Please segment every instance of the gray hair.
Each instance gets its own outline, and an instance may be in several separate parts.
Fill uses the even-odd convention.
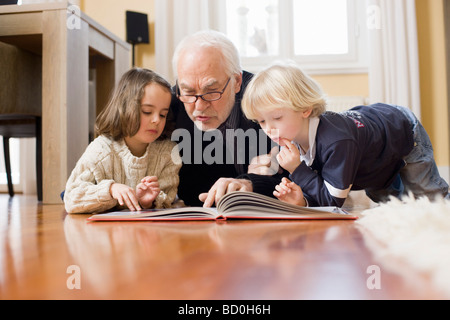
[[[177,78],[177,70],[179,58],[184,51],[193,47],[201,47],[205,48],[212,47],[218,49],[222,54],[226,65],[226,69],[230,76],[234,74],[240,74],[242,71],[239,53],[236,47],[231,40],[228,39],[223,33],[212,30],[204,30],[185,37],[178,45],[175,50],[172,61],[173,70]]]

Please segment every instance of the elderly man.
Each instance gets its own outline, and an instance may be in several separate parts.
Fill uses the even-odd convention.
[[[274,188],[280,181],[281,177],[278,173],[272,176],[266,175],[247,174],[252,157],[268,154],[274,146],[257,124],[245,118],[241,110],[241,100],[246,86],[253,76],[249,72],[242,71],[238,51],[231,41],[222,34],[214,31],[203,31],[187,37],[176,48],[173,59],[173,65],[177,75],[177,81],[171,107],[175,117],[176,129],[171,139],[178,143],[183,164],[180,174],[179,197],[188,205],[203,205],[207,207],[213,206],[224,194],[237,190],[252,191],[272,196]]]

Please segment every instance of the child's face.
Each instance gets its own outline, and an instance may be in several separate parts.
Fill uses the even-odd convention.
[[[305,112],[297,111],[290,108],[284,108],[270,109],[262,108],[256,120],[267,135],[275,142],[281,146],[285,145],[284,139],[301,143],[308,136],[309,124],[309,120],[308,118],[311,112],[310,110]]]
[[[162,133],[165,127],[167,114],[168,114],[171,100],[171,94],[166,89],[159,85],[153,83],[146,86],[144,95],[141,101],[140,128],[136,134],[131,139],[138,143],[147,144],[151,143],[157,139]]]

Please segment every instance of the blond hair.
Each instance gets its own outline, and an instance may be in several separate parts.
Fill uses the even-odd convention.
[[[246,88],[242,103],[242,109],[246,117],[251,120],[255,120],[258,116],[260,110],[265,109],[290,108],[296,111],[305,111],[312,109],[311,117],[317,117],[326,111],[326,98],[319,84],[306,74],[295,64],[286,62],[275,64],[256,74]]]
[[[98,116],[96,122],[96,135],[105,135],[116,141],[126,137],[132,137],[137,133],[140,127],[141,103],[145,93],[145,87],[150,84],[158,84],[169,93],[171,93],[171,87],[169,83],[158,74],[151,70],[140,68],[133,68],[124,74],[115,89],[107,105]],[[172,130],[172,118],[170,110],[166,120],[166,124],[165,129],[160,138],[161,139],[167,138],[170,134],[169,130]]]

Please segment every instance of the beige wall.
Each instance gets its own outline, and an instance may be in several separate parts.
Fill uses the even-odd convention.
[[[140,12],[148,15],[149,26],[150,30],[150,44],[141,44],[136,46],[135,64],[139,67],[153,68],[155,64],[154,23],[154,1],[152,0],[95,0],[80,0],[80,6],[82,11],[125,41],[126,41],[126,20],[125,13],[127,10]],[[130,59],[130,68],[132,63]]]
[[[432,141],[435,151],[435,156],[438,166],[444,167],[448,167],[450,163],[449,146],[450,148],[449,132],[448,96],[447,89],[445,47],[445,37],[443,0],[416,0],[418,31],[421,84],[422,121],[425,128],[428,132]]]
[[[328,96],[360,96],[369,97],[369,85],[368,74],[337,74],[335,75],[316,75],[312,77],[321,84],[322,88]]]

